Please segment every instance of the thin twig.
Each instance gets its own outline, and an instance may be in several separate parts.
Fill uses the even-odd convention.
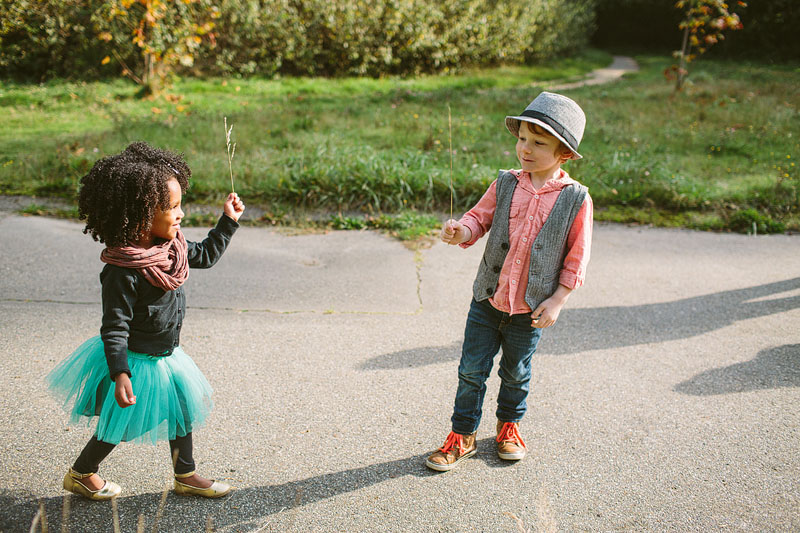
[[[121,533],[119,515],[117,500],[117,496],[111,497],[112,513],[112,520],[114,533]]]
[[[40,502],[40,506],[32,521],[31,526],[29,532],[31,533],[35,533],[38,525],[43,514],[43,509]]]
[[[159,522],[162,517],[165,506],[168,493],[171,483],[168,482],[165,487],[162,493],[161,499],[157,510],[152,529],[153,533],[158,533],[158,526]]]
[[[264,531],[266,531],[266,529],[269,525],[272,519],[273,518],[269,518],[259,529],[253,531],[253,533],[260,533]],[[283,507],[277,511],[273,516],[279,514],[287,508]]]
[[[514,514],[510,512],[504,512],[505,513],[502,513],[511,518],[516,522],[517,528],[520,533],[530,533],[529,529],[525,529],[523,521],[518,517]]]
[[[139,85],[144,85],[144,81],[133,73],[133,71],[126,65],[124,61],[121,57],[116,50],[112,50],[112,53],[118,61],[122,66],[124,70],[123,74],[130,78]]]
[[[46,513],[43,501],[40,500],[41,520],[41,533],[48,533],[48,525],[47,520]]]
[[[556,533],[558,530],[556,521],[551,503],[545,488],[541,486],[537,504],[537,515],[539,519],[539,524],[538,531],[544,533]]]
[[[232,171],[232,160],[235,153],[236,143],[231,144],[231,133],[233,128],[233,124],[228,129],[227,122],[227,117],[224,117],[224,124],[226,136],[226,145],[229,163],[229,167],[231,184],[232,193],[235,193],[234,186],[233,176]]]
[[[61,533],[68,533],[69,531],[70,502],[71,496],[70,494],[65,494],[63,497],[62,516]]]
[[[449,180],[450,202],[450,219],[454,218],[453,217],[453,182],[452,178],[453,164],[452,134],[452,129],[451,110],[449,102],[448,105],[448,125],[449,141],[450,163]]]

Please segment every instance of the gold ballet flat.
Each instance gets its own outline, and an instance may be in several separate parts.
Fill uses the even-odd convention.
[[[93,473],[81,474],[70,468],[63,480],[63,488],[72,493],[80,495],[90,500],[98,501],[107,500],[119,495],[121,492],[121,487],[115,483],[106,480],[103,486],[97,490],[91,490],[80,481],[94,474]]]
[[[194,495],[207,498],[219,498],[228,494],[231,490],[231,486],[227,484],[213,480],[211,486],[207,488],[199,488],[183,483],[179,480],[193,476],[196,472],[189,472],[191,473],[175,475],[174,488],[174,492],[179,495]]]

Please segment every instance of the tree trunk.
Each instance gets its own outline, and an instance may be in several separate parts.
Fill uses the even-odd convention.
[[[686,59],[689,51],[689,27],[688,24],[684,31],[683,41],[680,56],[676,80],[675,92],[676,92],[681,90],[685,77],[688,72],[686,68],[687,63]]]

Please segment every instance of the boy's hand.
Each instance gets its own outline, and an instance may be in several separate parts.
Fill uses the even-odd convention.
[[[121,408],[125,408],[136,403],[136,398],[133,394],[131,380],[127,373],[122,372],[116,376],[115,385],[115,398],[118,404]]]
[[[538,306],[531,315],[532,321],[531,325],[535,328],[546,328],[554,324],[557,320],[562,306],[552,303],[551,299],[547,299]]]
[[[549,298],[545,300],[535,309],[531,315],[532,321],[531,326],[537,328],[545,328],[555,324],[563,307],[572,291],[573,290],[559,284],[554,294]]]
[[[443,226],[440,237],[442,241],[447,244],[456,245],[470,240],[472,235],[470,229],[462,224],[450,218]]]
[[[226,200],[223,208],[224,214],[237,221],[237,223],[245,208],[244,204],[236,193],[230,193]]]

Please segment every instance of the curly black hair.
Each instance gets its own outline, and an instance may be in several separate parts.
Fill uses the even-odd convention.
[[[149,232],[157,208],[163,210],[169,209],[169,191],[167,183],[170,179],[176,179],[180,185],[182,193],[186,191],[191,171],[181,155],[153,147],[144,142],[134,142],[119,154],[105,157],[97,161],[89,172],[82,178],[79,196],[79,217],[87,221],[83,232],[110,247],[124,246],[137,243]]]

